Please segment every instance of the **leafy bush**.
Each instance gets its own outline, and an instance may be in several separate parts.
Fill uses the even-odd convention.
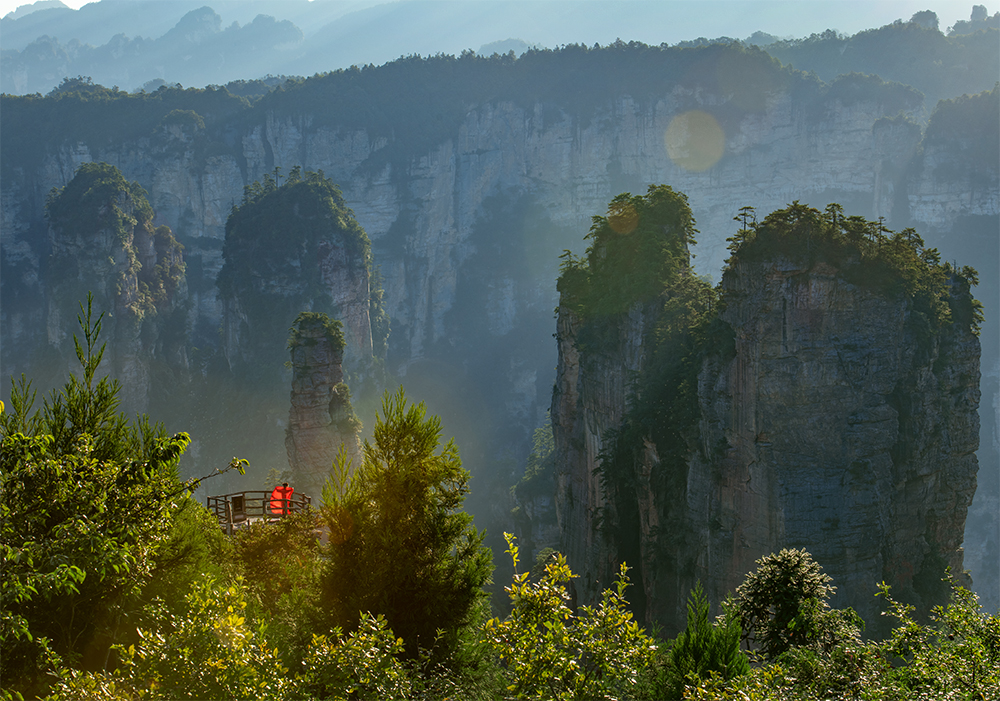
[[[382,615],[363,614],[356,630],[346,637],[337,629],[331,636],[319,635],[314,637],[295,680],[294,690],[296,697],[322,699],[401,699],[409,697],[413,689],[412,672],[401,660],[404,650],[403,640],[394,636]]]
[[[832,580],[806,550],[783,549],[779,552],[757,560],[757,569],[749,574],[737,590],[735,613],[739,616],[744,636],[768,658],[772,660],[793,647],[807,647],[828,650],[843,641],[858,636],[861,620],[850,608],[843,611],[831,610],[827,601],[836,589],[829,584]]]
[[[574,576],[562,555],[558,555],[546,565],[545,574],[536,582],[529,581],[528,573],[516,573],[519,557],[513,536],[505,534],[515,571],[511,585],[506,588],[512,602],[512,611],[506,620],[492,619],[486,623],[486,632],[506,670],[508,681],[507,692],[516,698],[586,699],[607,699],[633,696],[639,676],[650,663],[654,650],[653,642],[638,625],[627,608],[624,592],[628,585],[627,568],[623,563],[614,588],[605,590],[597,607],[584,606],[577,615],[566,605],[570,597],[565,586]]]
[[[881,583],[879,595],[885,597],[889,610],[882,614],[896,619],[896,624],[887,640],[863,642],[856,638],[845,639],[828,650],[814,647],[791,647],[776,660],[751,669],[748,674],[728,681],[716,676],[702,681],[686,691],[684,698],[701,701],[718,700],[762,701],[766,699],[863,699],[867,701],[907,701],[911,699],[996,699],[1000,685],[1000,616],[986,614],[980,608],[977,596],[949,578],[952,590],[949,605],[932,610],[932,625],[920,625],[912,618],[913,608],[894,600],[887,585]]]
[[[220,586],[212,580],[198,582],[186,598],[187,610],[180,615],[163,617],[157,630],[139,630],[140,644],[119,649],[122,665],[112,673],[64,673],[53,699],[83,698],[106,701],[123,697],[156,700],[258,699],[272,701],[283,699],[289,686],[288,668],[284,667],[275,650],[265,643],[262,625],[249,623],[246,616],[245,586],[239,578],[231,584]]]

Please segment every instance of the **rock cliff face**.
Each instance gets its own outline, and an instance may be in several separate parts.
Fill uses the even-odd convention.
[[[67,183],[81,163],[103,160],[146,188],[158,224],[168,224],[184,247],[188,270],[190,344],[199,348],[238,354],[239,319],[248,309],[227,308],[215,282],[222,267],[226,217],[247,186],[278,168],[320,170],[342,188],[344,200],[371,239],[373,262],[383,281],[385,310],[393,322],[385,368],[411,388],[433,385],[442,391],[419,396],[452,428],[474,473],[495,475],[505,495],[527,450],[531,431],[541,423],[554,377],[551,314],[558,302],[554,286],[560,251],[578,247],[591,215],[621,191],[642,192],[649,183],[667,183],[686,193],[703,233],[694,249],[698,271],[710,275],[721,268],[736,209],[750,203],[767,212],[793,200],[843,203],[849,214],[886,217],[889,227],[916,226],[940,247],[944,258],[970,259],[953,250],[962,239],[962,216],[997,217],[996,179],[970,188],[960,172],[953,178],[928,166],[918,176],[909,170],[922,136],[913,123],[885,118],[902,110],[915,118],[922,109],[917,100],[889,101],[878,89],[853,100],[815,91],[799,78],[782,85],[763,75],[750,92],[713,81],[684,80],[652,92],[591,94],[593,109],[582,110],[555,97],[477,99],[465,103],[456,125],[431,142],[408,143],[402,133],[332,119],[316,104],[271,101],[230,118],[215,117],[198,105],[207,125],[98,140],[82,134],[47,143],[36,160],[5,156],[0,206],[4,372],[29,371],[34,349],[45,343],[47,296],[43,267],[48,255],[43,203],[50,189]],[[713,115],[722,136],[718,161],[700,166],[685,159],[674,131],[669,149],[665,137],[676,117],[693,112]],[[493,508],[498,501],[481,483],[469,498],[471,510]],[[988,319],[996,315],[995,298],[984,293]],[[934,190],[935,205],[925,206],[924,195]],[[288,321],[284,321],[275,339],[284,339]],[[970,125],[976,144],[983,129]],[[337,104],[340,94],[319,96]],[[227,342],[217,332],[228,323]]]
[[[285,442],[294,486],[317,500],[321,496],[323,486],[331,473],[331,467],[342,446],[353,465],[357,465],[362,452],[358,433],[360,426],[354,414],[347,385],[343,381],[342,363],[344,351],[343,336],[326,316],[303,314],[295,322],[291,351],[292,377],[291,403]]]
[[[178,307],[186,292],[181,250],[167,227],[153,228],[151,210],[138,184],[126,182],[118,170],[105,164],[91,164],[77,173],[67,186],[52,197],[48,205],[50,255],[47,262],[47,298],[46,329],[48,345],[65,362],[73,363],[73,335],[79,333],[76,323],[80,302],[92,292],[97,311],[105,311],[101,341],[106,344],[105,362],[109,371],[122,382],[121,401],[129,411],[145,412],[150,398],[152,374],[165,368],[183,372],[187,365],[185,344],[163,333],[172,316],[184,311]]]
[[[697,374],[697,422],[685,443],[683,468],[671,467],[658,452],[655,436],[648,436],[634,449],[634,489],[613,503],[598,468],[633,401],[629,383],[649,360],[643,346],[656,322],[656,312],[640,305],[616,320],[618,344],[593,358],[578,344],[579,322],[567,309],[559,309],[559,365],[552,412],[557,454],[557,504],[564,546],[587,599],[608,583],[621,559],[633,566],[648,621],[659,621],[671,632],[683,626],[685,595],[698,579],[714,602],[736,589],[757,558],[785,547],[805,547],[834,579],[837,607],[852,606],[870,623],[877,621],[875,585],[885,579],[908,598],[930,602],[942,596],[940,579],[946,565],[961,573],[966,514],[976,489],[979,437],[979,340],[963,323],[948,324],[930,335],[910,300],[849,282],[841,270],[823,260],[806,263],[776,255],[767,259],[732,264],[722,278],[726,306],[721,318],[733,331],[735,350],[707,353]],[[598,517],[606,519],[609,505],[613,512],[637,513],[634,532],[610,536]]]

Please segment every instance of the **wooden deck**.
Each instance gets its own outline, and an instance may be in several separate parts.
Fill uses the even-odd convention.
[[[244,528],[254,521],[275,521],[281,518],[287,513],[297,513],[307,510],[311,505],[311,497],[303,494],[293,493],[290,499],[284,500],[275,509],[271,504],[271,490],[245,491],[223,495],[207,497],[206,506],[217,518],[222,529],[229,535],[239,528]]]

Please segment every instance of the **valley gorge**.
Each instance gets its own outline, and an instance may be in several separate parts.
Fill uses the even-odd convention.
[[[547,52],[525,63],[451,57],[322,76],[284,87],[251,106],[218,90],[165,90],[145,96],[4,98],[1,208],[3,375],[32,372],[48,346],[54,288],[47,282],[53,251],[43,210],[50,189],[68,184],[82,163],[108,162],[145,189],[155,217],[184,246],[186,311],[180,345],[189,349],[193,384],[246,344],[233,340],[232,301],[215,283],[224,265],[225,222],[247,187],[273,173],[282,182],[294,168],[322,173],[335,184],[369,240],[389,325],[387,347],[366,346],[407,394],[441,416],[474,477],[468,506],[496,542],[509,517],[508,489],[520,475],[533,430],[540,425],[571,354],[559,355],[552,334],[569,339],[573,321],[552,318],[561,250],[580,251],[591,219],[617,194],[664,182],[687,196],[699,232],[692,248],[696,273],[718,277],[740,206],[752,205],[763,215],[797,200],[821,209],[831,202],[897,230],[912,226],[947,260],[979,267],[986,318],[982,333],[982,380],[975,379],[970,338],[943,339],[920,358],[903,349],[913,344],[896,322],[906,315],[900,306],[857,295],[830,269],[780,260],[731,270],[722,287],[745,290],[749,299],[727,310],[745,365],[707,367],[698,379],[707,456],[727,438],[726,455],[702,467],[723,477],[688,480],[686,509],[702,503],[718,524],[690,520],[692,550],[711,547],[711,563],[680,559],[715,592],[732,586],[766,547],[785,542],[802,544],[838,517],[846,530],[866,530],[877,512],[883,535],[929,543],[910,550],[878,546],[865,572],[905,561],[919,574],[922,562],[961,543],[949,521],[972,499],[972,397],[981,390],[980,489],[984,517],[995,513],[1000,482],[998,451],[998,376],[996,238],[999,207],[995,127],[975,115],[996,115],[997,90],[961,100],[933,115],[917,91],[870,77],[846,76],[827,84],[778,66],[761,52],[735,46],[680,50],[611,48],[587,53]],[[862,476],[925,505],[917,514],[897,514],[887,499],[791,528],[788,514],[802,509],[793,480],[756,473],[750,462],[806,449],[770,425],[786,392],[809,397],[810,385],[794,385],[778,360],[820,347],[807,320],[821,317],[823,333],[839,336],[830,349],[878,365],[909,400],[933,392],[955,397],[951,424],[940,406],[886,429],[900,409],[866,398],[836,408],[867,447],[846,464],[869,459]],[[272,434],[282,436],[288,414],[285,341],[298,308],[273,322],[282,331],[254,336],[280,364],[263,370],[284,384],[282,398],[259,407]],[[175,430],[191,430],[196,462],[241,454],[262,465],[285,460],[283,442],[247,456],[239,443],[212,447],[176,412],[167,417]],[[912,450],[952,456],[951,473],[920,462],[889,468],[898,436],[916,440],[922,426],[936,430]],[[998,555],[988,525],[966,544],[965,567],[988,573]],[[650,555],[657,542],[652,536],[640,548],[648,603],[670,577]],[[862,380],[818,357],[801,363],[838,378],[835,386],[847,397]],[[611,551],[578,543],[584,532],[566,528],[562,548],[582,561]],[[822,494],[851,493],[831,509],[849,510],[868,490],[817,479]],[[625,397],[628,368],[640,366],[639,348],[624,348],[615,394]],[[850,339],[863,324],[841,320],[861,308],[884,338]],[[405,74],[427,98],[394,88],[389,70]],[[602,70],[593,80],[575,83],[573,59]],[[530,90],[513,91],[503,77],[531,70]],[[640,307],[621,322],[640,332],[650,319]],[[499,87],[485,96],[468,84],[498,76]],[[836,577],[861,577],[861,569],[838,569],[813,552]],[[623,403],[587,435],[617,424]],[[674,579],[678,594],[663,605],[681,604],[688,579]],[[840,559],[848,541],[832,540],[828,559]],[[262,249],[259,255],[282,265],[294,257]],[[905,530],[914,519],[935,524],[918,533]],[[651,489],[643,508],[652,515],[660,508]],[[785,348],[773,332],[785,318]],[[741,399],[753,382],[757,399]],[[746,515],[746,534],[733,524]]]

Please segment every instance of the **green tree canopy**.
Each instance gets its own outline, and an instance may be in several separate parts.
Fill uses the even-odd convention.
[[[330,529],[329,566],[323,580],[323,603],[329,607],[330,624],[348,631],[356,630],[363,612],[384,616],[391,629],[405,641],[407,656],[415,657],[419,650],[433,650],[437,659],[455,650],[462,631],[472,624],[486,595],[482,589],[492,571],[491,551],[482,546],[483,534],[472,526],[472,517],[460,510],[468,489],[469,473],[464,469],[453,440],[441,447],[441,422],[437,416],[427,417],[423,403],[408,406],[402,388],[395,395],[384,395],[381,414],[377,416],[372,439],[364,441],[362,465],[348,466],[343,451],[323,494],[322,515]]]
[[[161,426],[151,424],[144,416],[133,422],[118,411],[119,382],[96,376],[104,349],[97,346],[102,317],[93,320],[90,302],[80,318],[85,343],[75,342],[82,376],[72,376],[61,392],[52,391],[40,411],[32,411],[35,395],[26,379],[12,385],[10,410],[0,415],[0,555],[4,572],[0,589],[0,671],[6,688],[31,693],[45,689],[47,671],[61,659],[70,664],[103,665],[108,647],[127,627],[124,616],[136,607],[138,594],[150,582],[158,562],[157,549],[169,539],[176,503],[186,498],[186,488],[178,480],[176,465],[190,438],[184,432],[168,437]]]
[[[842,611],[830,609],[827,601],[836,589],[829,584],[832,580],[805,549],[785,549],[757,560],[757,569],[749,574],[737,590],[736,613],[741,621],[744,637],[757,646],[771,660],[793,647],[820,646],[828,649],[846,639],[856,637],[861,620],[851,608]]]

